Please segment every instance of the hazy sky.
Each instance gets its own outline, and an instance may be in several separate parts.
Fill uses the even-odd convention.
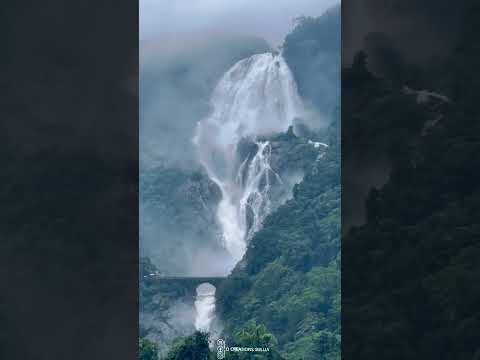
[[[174,34],[182,37],[191,34],[197,34],[201,32],[223,34],[232,33],[261,36],[274,45],[280,44],[293,25],[293,19],[301,15],[314,16],[319,16],[328,8],[333,5],[339,3],[339,0],[140,0],[140,39],[145,40]]]

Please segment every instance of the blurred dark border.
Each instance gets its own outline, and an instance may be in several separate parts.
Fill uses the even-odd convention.
[[[0,15],[2,52],[0,59],[2,87],[0,133],[1,140],[0,241],[0,359],[135,359],[138,341],[138,94],[138,1],[83,1],[71,2],[48,0],[47,1],[3,2]]]
[[[342,252],[342,353],[344,359],[480,359],[480,286],[480,150],[480,108],[478,100],[480,92],[480,41],[480,5],[479,1],[411,0],[343,0],[342,9]]]

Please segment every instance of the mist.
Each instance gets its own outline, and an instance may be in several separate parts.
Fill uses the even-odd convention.
[[[365,1],[350,1],[342,13],[342,63],[349,64],[353,59],[354,54],[365,47],[365,38],[370,33],[381,33],[388,37],[391,46],[403,55],[408,62],[426,65],[431,59],[445,56],[454,46],[465,5],[461,2],[453,4],[446,0],[429,0],[425,1],[407,0],[391,0],[387,6],[383,0],[367,0]]]
[[[193,140],[196,124],[210,112],[210,97],[214,87],[224,72],[239,60],[253,54],[270,50],[269,45],[263,40],[255,37],[209,36],[200,34],[180,44],[160,42],[153,40],[143,42],[140,55],[140,248],[141,256],[148,256],[162,273],[189,276],[195,275],[212,276],[223,274],[234,266],[231,262],[217,260],[226,258],[216,226],[214,213],[220,196],[215,188],[202,171],[195,152]]]
[[[264,52],[270,49],[267,43],[262,39],[249,37],[233,37],[223,36],[211,37],[198,35],[181,44],[152,41],[142,43],[140,58],[140,154],[141,166],[150,167],[164,162],[190,168],[194,165],[193,149],[191,140],[193,136],[196,123],[210,111],[209,99],[215,85],[222,74],[238,60],[258,52]]]
[[[181,276],[215,276],[227,274],[243,254],[243,249],[237,257],[227,256],[222,237],[222,225],[216,215],[222,197],[219,185],[213,186],[193,141],[198,122],[208,117],[214,109],[211,102],[214,89],[226,71],[239,61],[253,55],[272,51],[295,26],[294,19],[301,15],[312,16],[321,15],[337,1],[304,1],[295,4],[282,0],[274,5],[266,3],[257,4],[249,0],[226,2],[217,1],[162,3],[146,0],[140,2],[140,152],[140,255],[149,257],[162,274]],[[306,94],[314,94],[313,99],[307,99],[302,112],[291,117],[303,117],[303,123],[314,130],[326,126],[328,115],[310,105],[310,100],[322,99],[329,108],[331,104],[327,94],[333,93],[332,78],[336,79],[334,70],[332,75],[322,80],[322,88],[328,87],[322,96],[313,91],[315,84],[304,81]],[[249,132],[239,137],[271,131],[286,131],[290,121],[273,126],[263,122],[265,118],[248,126]],[[331,68],[330,43],[337,41],[327,38],[320,44],[326,52],[318,55],[314,70]],[[272,73],[288,71],[288,66],[280,60],[271,61]],[[286,183],[298,182],[300,177],[296,174],[287,175]],[[265,100],[272,109],[276,108],[273,97]],[[268,127],[259,132],[255,128],[261,124]],[[325,27],[335,27],[336,23],[328,21]],[[209,129],[204,140],[214,135]],[[299,53],[298,49],[290,47],[290,52]]]
[[[424,1],[406,0],[393,0],[388,2],[377,0],[366,0],[361,2],[352,1],[343,9],[342,16],[342,65],[348,67],[356,53],[361,50],[367,54],[367,65],[370,72],[399,86],[405,85],[420,89],[425,88],[429,91],[446,92],[445,84],[439,81],[438,71],[443,71],[442,63],[449,60],[460,30],[461,18],[465,6],[464,2],[454,3],[444,0],[428,0]],[[365,202],[371,189],[380,188],[388,181],[392,165],[386,147],[378,140],[357,138],[351,143],[343,146],[351,152],[342,151],[342,172],[343,176],[342,189],[344,202],[342,204],[342,229],[346,233],[351,226],[358,226],[364,224],[366,220]],[[343,110],[347,115],[343,124],[345,129],[351,129],[354,124],[349,124],[348,107],[344,105]],[[414,68],[416,76],[407,76]],[[348,101],[346,95],[342,101]]]
[[[314,16],[320,16],[325,10],[339,1],[333,0],[300,0],[294,1],[288,0],[266,1],[244,0],[233,0],[229,1],[219,0],[180,0],[172,2],[151,0],[140,0],[140,40],[147,40],[158,37],[182,37],[186,34],[203,33],[258,36],[264,38],[273,46],[279,45],[283,40],[284,36],[291,30],[295,18],[303,15]]]
[[[315,0],[255,2],[248,0],[221,1],[217,0],[191,1],[182,0],[165,4],[148,0],[142,0],[140,6],[140,254],[150,259],[160,276],[191,277],[225,277],[240,267],[249,243],[269,215],[293,196],[295,184],[300,183],[312,164],[323,156],[323,147],[313,145],[312,140],[324,141],[339,94],[339,22],[333,18],[340,14],[338,5],[320,20],[315,18],[339,2],[327,0]],[[214,336],[223,328],[222,320],[217,314],[215,293],[204,296],[198,292],[194,303],[176,303],[164,310],[167,322],[177,316],[182,319],[178,327],[181,332],[192,331],[192,327],[209,332]],[[148,327],[160,317],[145,313],[144,322]],[[306,131],[306,138],[294,134],[294,127]],[[152,330],[157,334],[170,334],[162,328]],[[150,337],[160,343],[163,339]]]

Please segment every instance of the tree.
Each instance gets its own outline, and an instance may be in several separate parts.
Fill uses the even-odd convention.
[[[173,346],[164,360],[208,360],[210,357],[209,343],[208,340],[209,338],[207,333],[196,331],[194,334],[181,340]]]
[[[277,345],[277,341],[274,335],[268,332],[266,327],[262,324],[257,324],[255,320],[250,320],[244,327],[235,333],[234,338],[235,342],[241,346],[252,347],[273,347]]]
[[[267,328],[262,324],[257,324],[255,320],[251,320],[246,323],[246,325],[234,334],[234,341],[237,346],[242,347],[265,348],[269,348],[268,352],[263,354],[241,353],[234,353],[230,354],[232,359],[247,360],[255,359],[262,360],[280,360],[281,358],[276,349],[278,343],[274,335],[268,332]]]
[[[152,342],[145,338],[141,338],[139,341],[139,360],[158,360],[158,350],[156,344]]]

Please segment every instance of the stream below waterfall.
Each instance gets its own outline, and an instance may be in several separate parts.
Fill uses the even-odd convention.
[[[198,286],[196,290],[196,299],[194,304],[196,312],[195,325],[195,329],[200,331],[207,332],[211,331],[211,325],[213,320],[215,316],[215,296],[216,288],[212,285],[208,283],[203,283]]]

